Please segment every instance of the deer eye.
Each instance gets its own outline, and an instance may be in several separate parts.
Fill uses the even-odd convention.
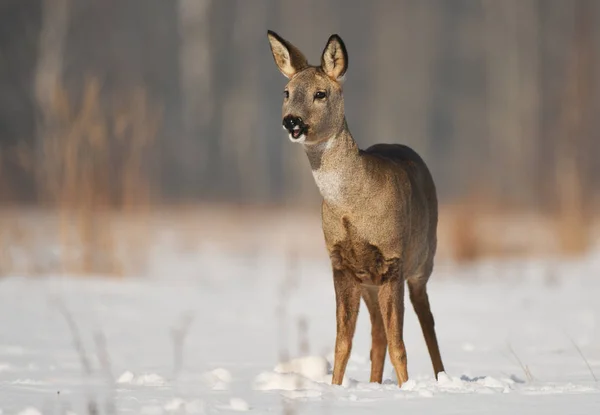
[[[289,98],[289,92],[288,90],[284,90],[284,96],[286,99]]]
[[[322,100],[326,98],[326,93],[323,91],[317,91],[314,96],[315,99]]]

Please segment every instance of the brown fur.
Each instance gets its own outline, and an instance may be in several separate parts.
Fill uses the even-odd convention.
[[[432,272],[437,241],[436,234],[438,216],[436,190],[431,174],[422,159],[409,147],[401,145],[379,144],[360,151],[351,135],[345,120],[341,78],[345,74],[348,60],[344,44],[337,35],[331,36],[323,53],[321,67],[307,66],[301,52],[272,32],[268,33],[276,64],[290,80],[285,89],[290,92],[283,105],[283,116],[290,115],[300,117],[310,126],[303,144],[317,183],[323,197],[322,212],[323,231],[333,270],[336,305],[337,330],[333,376],[333,384],[341,384],[351,350],[361,296],[367,305],[372,322],[371,382],[381,382],[387,345],[400,385],[408,379],[406,354],[403,339],[404,299],[404,281],[408,284],[410,297],[422,328],[436,377],[444,368],[441,359],[426,289],[426,284]],[[314,99],[316,91],[327,91],[326,100]],[[296,67],[287,56],[293,56],[300,65]]]

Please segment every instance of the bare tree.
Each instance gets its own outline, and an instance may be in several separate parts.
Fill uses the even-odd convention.
[[[256,53],[257,49],[266,42],[264,31],[256,30],[256,27],[265,27],[266,19],[265,0],[252,2],[238,1],[232,11],[233,25],[232,49],[222,52],[236,55],[237,60],[232,78],[227,80],[230,86],[225,91],[224,103],[221,122],[222,142],[229,174],[234,177],[238,185],[237,194],[247,200],[264,198],[268,193],[268,182],[265,141],[257,132],[261,130],[257,100],[259,96],[260,87],[258,83],[260,66]]]
[[[588,184],[585,175],[585,158],[582,151],[587,137],[590,117],[591,88],[592,42],[591,34],[592,2],[588,0],[580,0],[575,4],[574,25],[575,29],[573,40],[572,53],[567,73],[565,97],[561,116],[558,126],[558,139],[556,155],[556,185],[559,208],[562,216],[561,239],[564,251],[578,253],[586,249],[588,242],[588,233],[586,200],[591,192],[591,188]]]
[[[42,177],[57,175],[57,166],[55,161],[50,157],[50,153],[47,149],[48,141],[54,139],[53,134],[56,134],[57,121],[55,111],[55,100],[61,80],[67,31],[69,20],[70,0],[57,0],[53,1],[42,1],[42,19],[38,50],[38,58],[35,76],[35,94],[38,107],[37,134],[37,163],[39,183],[43,183]]]
[[[486,0],[484,4],[487,46],[488,128],[491,162],[492,166],[489,179],[493,180],[498,193],[502,196],[518,197],[522,202],[524,197],[532,194],[533,186],[532,165],[534,161],[534,145],[538,132],[537,126],[538,96],[537,17],[536,2],[530,1],[509,0],[500,2]]]
[[[197,178],[209,173],[206,170],[209,153],[207,145],[207,136],[214,113],[213,88],[213,79],[211,56],[210,21],[210,8],[212,4],[212,0],[179,0],[179,22],[181,42],[180,49],[180,78],[182,98],[183,147],[180,152],[184,177],[195,182]]]

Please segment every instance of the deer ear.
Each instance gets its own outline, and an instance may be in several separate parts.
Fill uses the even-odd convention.
[[[343,40],[336,34],[331,35],[323,52],[321,62],[321,66],[323,70],[328,76],[337,81],[342,81],[348,66],[348,56]]]
[[[274,32],[269,30],[268,33],[268,38],[273,56],[276,64],[284,76],[290,78],[300,71],[308,66],[307,60],[301,52],[297,48]]]

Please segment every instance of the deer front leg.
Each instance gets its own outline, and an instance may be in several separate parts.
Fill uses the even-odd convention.
[[[372,345],[370,354],[371,364],[371,371],[370,382],[375,382],[380,383],[382,382],[387,344],[385,330],[378,298],[379,287],[370,287],[363,287],[362,291],[362,295],[369,312],[371,323]]]
[[[404,282],[402,278],[395,278],[386,282],[380,287],[379,294],[379,301],[388,343],[390,359],[396,372],[399,386],[408,380],[406,351],[403,339],[404,299]]]
[[[360,304],[360,286],[352,277],[339,270],[334,270],[334,283],[336,299],[336,313],[337,329],[332,384],[341,385],[352,348],[352,342],[355,330]]]

